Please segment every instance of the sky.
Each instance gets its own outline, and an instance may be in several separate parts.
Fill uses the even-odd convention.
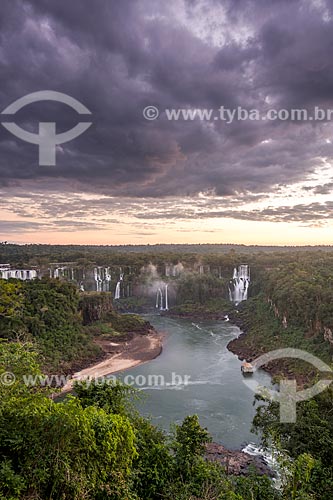
[[[56,123],[56,134],[66,132],[82,121],[90,121],[92,126],[72,141],[56,145],[56,165],[39,165],[39,145],[24,142],[0,124],[0,241],[67,244],[228,243],[282,245],[333,244],[333,212],[333,116],[323,120],[265,119],[235,119],[230,123],[214,117],[222,105],[227,110],[257,110],[261,118],[270,110],[305,109],[311,117],[315,106],[326,112],[333,108],[333,0],[127,0],[2,0],[0,15],[0,113],[22,96],[41,91],[54,91],[68,95],[82,103],[92,114],[84,117],[63,103],[48,101],[29,103],[9,119],[38,137],[40,123]],[[167,110],[213,110],[214,119],[169,120]],[[146,119],[144,109],[153,105],[160,113],[156,119]],[[0,122],[9,121],[6,114]]]

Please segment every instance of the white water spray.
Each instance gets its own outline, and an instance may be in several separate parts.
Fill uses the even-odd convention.
[[[116,300],[120,299],[121,289],[121,283],[123,280],[124,273],[120,273],[120,276],[119,281],[118,281],[116,286],[114,299]]]
[[[162,311],[167,310],[169,309],[168,304],[168,284],[166,284],[165,287],[165,297],[163,296],[163,292],[161,288],[158,288],[156,296],[156,308],[158,308]]]
[[[234,268],[233,277],[230,283],[229,290],[229,295],[230,301],[234,302],[236,305],[242,301],[247,300],[248,296],[248,290],[250,282],[250,269],[248,265],[240,265],[238,268]]]

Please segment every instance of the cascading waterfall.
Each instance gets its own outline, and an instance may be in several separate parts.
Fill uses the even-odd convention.
[[[281,474],[286,472],[281,465],[281,462],[279,462],[279,457],[283,457],[279,451],[272,449],[265,449],[261,448],[257,445],[250,443],[241,450],[245,453],[251,456],[261,457],[271,470],[275,472],[276,476],[273,480],[275,484],[276,489],[280,489],[282,485],[282,481]]]
[[[36,270],[19,270],[15,269],[1,268],[0,271],[0,279],[4,279],[6,280],[12,278],[18,279],[23,281],[30,280],[37,278],[38,274]]]
[[[156,308],[158,308],[162,311],[167,310],[169,309],[168,304],[168,284],[166,284],[165,287],[165,303],[164,301],[163,293],[161,288],[158,288],[156,296]]]
[[[103,267],[102,286],[102,291],[108,292],[110,291],[111,281],[111,277],[110,268],[108,267],[104,268]]]
[[[248,290],[250,282],[250,269],[248,265],[241,265],[237,268],[234,268],[232,281],[231,279],[229,289],[229,295],[230,301],[234,302],[236,305],[242,301],[247,300],[248,296]]]
[[[108,282],[112,281],[111,280],[111,278],[110,267],[106,267],[108,268],[105,268],[105,280]]]
[[[163,294],[161,289],[160,287],[157,291],[156,300],[156,308],[160,307],[160,309],[163,309]]]
[[[120,299],[120,281],[118,281],[116,286],[114,299],[116,300]]]
[[[116,286],[114,299],[116,300],[120,299],[121,287],[121,282],[123,281],[123,277],[124,275],[122,272],[120,275],[119,281],[118,281]]]
[[[111,279],[110,268],[108,267],[103,267],[99,266],[94,268],[94,278],[96,285],[96,291],[99,292],[109,292],[110,290],[110,285]]]
[[[97,292],[101,292],[102,290],[102,280],[103,282],[100,272],[101,268],[97,267],[98,268],[94,268],[94,278],[96,285],[96,290]]]

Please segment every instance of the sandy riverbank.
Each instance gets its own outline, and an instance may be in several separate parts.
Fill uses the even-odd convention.
[[[163,334],[159,333],[154,330],[150,330],[147,334],[133,334],[127,337],[125,341],[109,340],[97,341],[106,354],[107,358],[96,364],[92,365],[73,374],[71,380],[62,388],[61,392],[67,392],[72,390],[73,383],[77,380],[81,380],[102,377],[128,369],[156,358],[161,353],[163,346]]]

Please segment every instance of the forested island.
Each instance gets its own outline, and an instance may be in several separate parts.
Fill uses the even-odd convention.
[[[0,389],[1,393],[0,414],[0,494],[3,499],[54,499],[205,500],[224,499],[245,500],[310,499],[331,500],[333,494],[332,441],[333,432],[331,387],[312,399],[297,404],[297,423],[280,424],[278,403],[256,400],[257,412],[252,424],[262,439],[262,445],[275,449],[280,461],[282,484],[279,489],[269,474],[262,473],[254,466],[239,476],[226,462],[212,460],[209,429],[202,428],[197,415],[190,415],[167,432],[155,426],[136,410],[134,402],[139,393],[122,383],[73,382],[74,393],[59,399],[55,397],[62,388],[43,383],[43,375],[58,374],[69,376],[113,357],[129,359],[132,342],[137,343],[145,353],[142,360],[137,352],[136,362],[147,361],[159,355],[163,341],[153,327],[141,314],[151,311],[170,317],[228,320],[240,327],[243,333],[229,343],[228,349],[249,362],[264,353],[278,348],[293,347],[309,352],[331,366],[333,350],[333,253],[331,248],[261,248],[227,245],[132,247],[17,245],[2,243],[0,247],[1,269],[35,270],[34,279],[23,273],[21,279],[4,275],[7,279],[0,279]],[[310,387],[322,374],[302,361],[285,359],[268,364],[265,368],[275,379],[296,377],[299,387]],[[27,374],[37,377],[38,383],[29,387],[23,380]],[[157,342],[149,355],[150,339]],[[240,286],[241,295],[235,293],[235,286]]]

